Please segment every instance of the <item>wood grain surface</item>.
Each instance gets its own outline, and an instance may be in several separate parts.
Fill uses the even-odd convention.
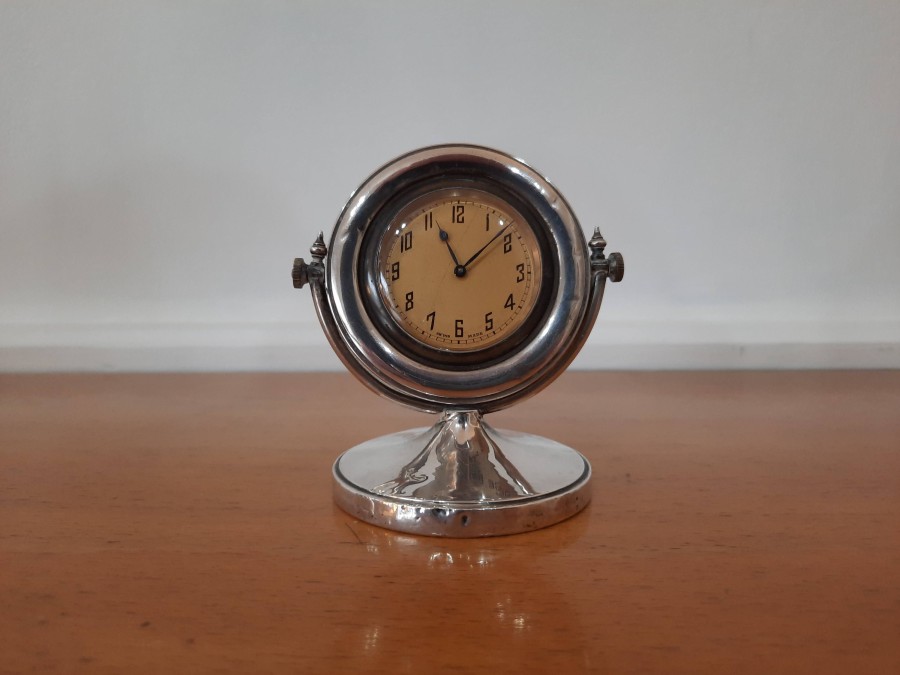
[[[198,672],[421,673],[900,673],[900,372],[741,373],[570,373],[536,398],[490,418],[493,425],[547,435],[582,451],[594,466],[594,502],[585,512],[556,527],[528,534],[481,540],[447,540],[398,535],[360,523],[332,507],[329,465],[343,449],[374,436],[430,422],[429,418],[377,398],[345,374],[16,375],[0,377],[0,672],[127,673]]]

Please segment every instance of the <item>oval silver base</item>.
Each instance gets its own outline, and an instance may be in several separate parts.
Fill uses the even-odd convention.
[[[433,427],[410,430],[373,439],[347,450],[333,465],[334,499],[339,507],[360,520],[389,529],[420,535],[459,537],[480,537],[512,534],[547,527],[573,516],[590,502],[590,466],[586,459],[574,449],[540,436],[492,429],[476,411],[446,411]]]

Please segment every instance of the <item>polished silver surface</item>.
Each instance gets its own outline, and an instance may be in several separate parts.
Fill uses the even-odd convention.
[[[433,536],[480,537],[522,532],[552,525],[580,512],[590,500],[590,465],[577,451],[543,437],[491,429],[481,418],[484,413],[499,410],[540,391],[562,373],[584,345],[598,314],[607,280],[618,282],[624,274],[624,260],[619,253],[605,254],[606,241],[597,229],[588,243],[565,199],[546,179],[519,160],[487,148],[467,144],[430,147],[404,155],[378,170],[352,195],[337,222],[328,247],[321,233],[311,248],[311,262],[296,258],[291,274],[295,288],[310,286],[315,308],[330,344],[347,368],[372,390],[401,404],[427,412],[444,412],[434,427],[397,433],[368,441],[345,452],[334,465],[334,499],[340,507],[361,520],[393,530]],[[529,214],[528,223],[539,235],[543,263],[553,273],[520,336],[497,349],[469,352],[465,358],[406,349],[396,334],[377,288],[377,248],[372,247],[392,221],[388,214],[427,194],[448,188],[454,191],[485,190],[512,201]]]
[[[395,530],[432,536],[477,537],[511,534],[542,528],[562,521],[584,508],[590,502],[590,465],[576,450],[551,440],[533,435],[491,429],[477,411],[446,411],[434,426],[397,433],[368,441],[345,452],[333,466],[335,502],[347,512],[365,522]]]
[[[597,316],[609,268],[595,265],[575,216],[560,193],[545,178],[520,161],[502,153],[478,146],[454,145],[428,148],[403,156],[374,173],[351,198],[344,209],[332,235],[325,276],[309,276],[317,311],[328,339],[349,370],[372,389],[402,404],[433,413],[452,407],[472,407],[484,412],[496,411],[539,391],[559,375],[580,349]],[[465,166],[470,175],[503,186],[537,213],[549,239],[557,268],[556,285],[544,317],[521,347],[502,359],[496,359],[477,369],[459,370],[405,354],[394,347],[367,311],[360,290],[362,284],[372,283],[359,272],[375,261],[360,261],[364,237],[380,207],[403,186],[417,181],[441,179],[440,168]],[[435,181],[435,189],[447,184]]]

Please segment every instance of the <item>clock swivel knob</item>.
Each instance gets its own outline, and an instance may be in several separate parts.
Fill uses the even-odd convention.
[[[618,282],[623,279],[625,270],[624,259],[621,253],[613,252],[608,256],[608,270],[607,274],[610,281],[614,282]]]
[[[295,258],[292,270],[292,279],[294,288],[303,288],[306,284],[323,279],[324,275],[324,266],[323,261],[327,253],[327,248],[324,242],[323,232],[320,232],[314,243],[310,248],[311,262],[307,264],[303,258]]]
[[[605,256],[604,251],[607,243],[600,232],[599,228],[596,227],[592,237],[588,244],[590,251],[591,266],[594,270],[607,277],[610,281],[615,282],[621,281],[624,275],[624,259],[622,255],[617,252],[610,253],[608,257]]]
[[[304,287],[308,282],[308,267],[303,258],[295,258],[292,270],[293,287],[299,289]]]

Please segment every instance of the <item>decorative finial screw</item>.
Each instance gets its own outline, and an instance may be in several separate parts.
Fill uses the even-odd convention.
[[[588,244],[593,256],[595,252],[602,255],[607,243],[600,231],[599,227],[596,227],[592,237]]]
[[[310,249],[310,252],[314,262],[322,262],[327,253],[327,248],[324,242],[324,236],[321,231]]]
[[[327,248],[324,242],[324,236],[321,231],[310,249],[312,260],[308,265],[302,258],[295,258],[292,270],[292,279],[294,288],[302,288],[310,282],[311,275],[314,280],[321,280],[324,270],[323,261],[327,253]]]
[[[612,282],[617,282],[621,281],[624,275],[624,260],[622,255],[618,252],[610,253],[607,258],[604,253],[607,243],[600,232],[599,228],[595,228],[594,233],[588,244],[590,251],[591,265],[593,269],[598,270],[603,274]]]

